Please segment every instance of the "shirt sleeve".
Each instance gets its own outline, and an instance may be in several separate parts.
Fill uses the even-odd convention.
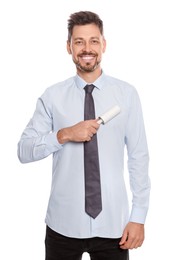
[[[142,110],[140,100],[138,94],[134,88],[133,94],[131,93],[129,109],[128,120],[126,130],[126,142],[128,157],[128,167],[130,179],[130,185],[132,193],[132,206],[130,218],[130,222],[144,223],[146,218],[147,213],[149,204],[150,185],[150,181],[148,173],[149,155],[144,124]]]
[[[42,94],[44,95],[40,98],[39,98],[37,102],[36,109],[32,118],[29,122],[22,134],[22,135],[18,144],[18,156],[19,160],[23,163],[26,163],[35,161],[40,160],[61,149],[62,149],[63,145],[61,145],[58,141],[56,137],[57,131],[53,130],[53,123],[51,109],[51,104],[50,106],[46,94]]]

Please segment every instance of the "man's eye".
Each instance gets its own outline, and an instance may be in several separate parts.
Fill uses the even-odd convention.
[[[83,45],[83,41],[76,41],[75,44],[78,45]]]
[[[92,40],[91,43],[95,45],[99,44],[99,41],[97,40]]]

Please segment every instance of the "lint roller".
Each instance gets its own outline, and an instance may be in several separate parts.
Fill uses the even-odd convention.
[[[121,111],[119,106],[117,105],[113,107],[102,115],[100,116],[99,117],[98,121],[96,121],[100,124],[105,124],[112,119],[117,115],[121,112],[119,111]]]

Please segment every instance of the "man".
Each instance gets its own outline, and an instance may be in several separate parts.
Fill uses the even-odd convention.
[[[102,55],[107,47],[103,32],[103,23],[97,14],[90,12],[81,12],[72,13],[68,21],[68,30],[67,51],[71,55],[77,71],[75,76],[48,88],[38,100],[35,113],[25,129],[18,144],[18,156],[22,164],[42,159],[53,154],[52,187],[46,217],[46,260],[64,259],[75,260],[81,259],[83,252],[87,251],[92,259],[99,260],[105,259],[128,260],[128,249],[138,248],[142,245],[144,238],[144,225],[148,209],[150,185],[148,174],[148,150],[140,101],[136,89],[127,83],[107,75],[102,71],[101,66]],[[124,146],[127,146],[128,158],[128,167],[133,198],[130,213],[128,207],[128,202],[123,174],[124,156]],[[99,117],[114,106],[120,107],[120,113],[105,124],[100,124]],[[94,211],[98,206],[98,211],[90,215],[86,208],[88,204]],[[95,106],[95,116],[89,115],[92,106]],[[86,162],[90,154],[96,152],[93,158],[89,159],[89,167]],[[92,90],[88,94],[86,86],[91,86]],[[87,193],[91,201],[87,202]],[[86,155],[87,145],[89,150]],[[90,173],[86,173],[88,168]],[[89,174],[89,184],[87,174]],[[90,191],[86,190],[89,186]]]

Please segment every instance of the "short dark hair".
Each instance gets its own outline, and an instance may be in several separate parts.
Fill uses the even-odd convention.
[[[80,25],[93,24],[97,25],[100,31],[101,35],[103,35],[103,22],[97,14],[90,11],[78,11],[80,12],[76,12],[70,15],[70,18],[68,20],[68,41],[72,40],[71,39],[72,33],[73,33],[73,29],[75,25]]]

